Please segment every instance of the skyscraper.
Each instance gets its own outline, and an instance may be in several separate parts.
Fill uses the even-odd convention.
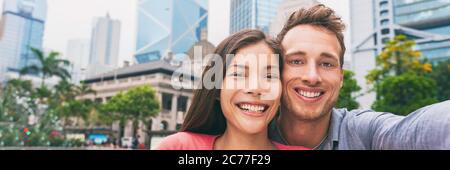
[[[17,70],[25,66],[33,64],[37,62],[36,58],[32,53],[30,47],[41,49],[47,10],[47,4],[46,0],[5,0],[3,6],[2,17],[0,23],[0,81],[4,81],[5,73],[9,70]]]
[[[382,50],[385,42],[391,39],[396,35],[402,34],[416,41],[416,49],[422,51],[424,57],[428,58],[433,63],[450,58],[450,1],[445,0],[359,0],[357,1],[350,1],[351,17],[351,38],[352,67],[359,85],[365,90],[368,90],[365,77],[371,69],[375,68],[375,58]],[[375,94],[370,93],[359,98],[358,100],[363,107],[368,108],[372,104],[375,99]]]
[[[435,63],[439,61],[450,59],[450,0],[423,0],[419,1],[403,0],[398,0],[396,1],[380,1],[380,7],[384,3],[392,3],[393,7],[393,18],[387,17],[387,19],[393,21],[394,26],[389,29],[395,34],[406,34],[408,37],[416,40],[418,44],[417,49],[423,52],[423,55],[431,61]],[[383,24],[383,22],[390,22],[382,19],[379,23]],[[392,38],[392,35],[388,34],[388,37]],[[381,10],[380,13],[385,12],[389,12]],[[381,42],[385,41],[384,36]],[[398,28],[394,25],[399,25]],[[381,34],[385,33],[382,30]]]
[[[208,0],[167,0],[163,1],[157,0],[140,0],[138,6],[138,25],[135,60],[139,63],[144,63],[161,59],[169,53],[176,55],[182,53],[186,53],[194,43],[200,41],[201,31],[207,27],[208,13]]]
[[[73,39],[68,41],[66,52],[64,55],[66,59],[70,61],[71,65],[69,69],[73,83],[78,83],[84,78],[88,64],[89,60],[90,45],[90,41],[87,39]]]
[[[230,22],[230,33],[234,33],[243,29],[250,28],[255,29],[259,29],[265,32],[265,33],[269,33],[270,26],[272,21],[277,14],[278,5],[279,6],[283,0],[231,0],[230,17],[231,17]]]
[[[91,37],[90,51],[89,58],[88,72],[88,76],[93,76],[97,74],[101,74],[114,69],[118,67],[120,35],[121,25],[120,21],[111,19],[108,13],[105,17],[101,17],[94,20]]]

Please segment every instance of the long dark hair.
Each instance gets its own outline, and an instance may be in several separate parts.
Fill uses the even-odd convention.
[[[206,88],[202,87],[194,91],[194,95],[191,106],[190,106],[180,131],[185,131],[213,135],[218,135],[223,134],[226,128],[226,120],[220,106],[220,94],[221,90],[216,88],[210,89]],[[225,61],[231,61],[233,55],[227,56],[227,54],[235,54],[238,50],[250,45],[262,42],[266,43],[268,47],[272,49],[273,53],[281,55],[281,50],[278,44],[273,40],[269,38],[261,31],[253,29],[247,29],[238,32],[228,37],[219,44],[213,53],[219,55],[222,59],[222,66],[214,66],[214,63],[208,64],[203,72],[201,82],[205,77],[206,73],[213,68],[222,68],[223,78],[225,75],[227,66],[224,65],[230,63]],[[282,56],[279,57],[280,69],[283,64],[282,61]],[[221,80],[214,80],[222,83],[223,79]]]

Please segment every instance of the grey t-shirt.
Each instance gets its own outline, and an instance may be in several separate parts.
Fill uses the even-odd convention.
[[[349,111],[345,109],[333,109],[331,119],[330,126],[328,132],[328,136],[317,149],[326,150],[367,150],[371,149],[376,150],[417,150],[440,149],[450,149],[450,100],[424,107],[406,116],[400,116],[389,113],[381,112],[377,112],[370,110],[355,110]],[[269,135],[271,139],[281,143],[286,144],[282,139],[278,126],[274,120],[269,126]]]

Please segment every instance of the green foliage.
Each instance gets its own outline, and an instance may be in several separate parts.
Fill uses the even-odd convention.
[[[137,126],[139,121],[146,121],[150,117],[155,117],[160,111],[160,104],[158,98],[157,100],[156,92],[151,86],[146,85],[140,86],[129,89],[128,91],[119,93],[111,98],[102,108],[102,111],[105,112],[111,116],[113,120],[119,120],[122,127],[126,120],[132,120],[134,125],[134,132],[136,132]]]
[[[372,106],[373,109],[379,111],[384,111],[402,115],[405,115],[424,106],[437,102],[436,82],[425,76],[430,74],[432,70],[432,65],[421,60],[422,55],[420,51],[414,49],[415,43],[413,40],[408,40],[406,36],[402,35],[398,35],[394,39],[387,42],[383,51],[376,57],[376,68],[370,71],[366,77],[369,83],[373,84],[373,90],[376,91],[376,100]]]
[[[337,104],[338,109],[339,108],[346,108],[350,110],[356,109],[359,107],[359,103],[355,100],[354,93],[355,93],[361,90],[361,87],[358,86],[356,79],[353,78],[354,74],[353,72],[346,70],[344,70],[344,78],[343,87],[341,88]]]
[[[58,59],[58,58],[60,54],[57,52],[52,51],[48,56],[45,56],[44,52],[40,50],[35,48],[31,48],[31,50],[36,57],[38,59],[39,63],[25,67],[20,70],[20,75],[27,74],[40,74],[42,79],[41,83],[41,87],[43,87],[45,83],[45,79],[50,78],[48,77],[56,76],[64,80],[71,77],[69,73],[65,67],[70,65],[70,62],[68,60]]]
[[[0,126],[0,147],[3,146],[18,146],[20,142],[19,139],[19,133],[20,133],[18,129],[10,128],[11,127]]]
[[[33,54],[38,58],[39,63],[25,67],[20,71],[20,75],[27,74],[41,75],[41,86],[35,88],[29,80],[21,80],[22,76],[17,79],[12,79],[7,82],[1,90],[0,109],[1,116],[0,117],[0,144],[7,146],[48,146],[46,145],[59,146],[64,145],[65,137],[51,137],[50,134],[57,129],[61,130],[60,118],[75,117],[87,120],[91,111],[95,110],[96,106],[92,101],[86,100],[79,100],[75,97],[96,92],[83,84],[79,86],[69,83],[70,76],[69,72],[65,69],[70,63],[65,60],[58,59],[59,53],[55,52],[51,52],[48,56],[44,56],[43,52],[37,49],[32,48]],[[62,79],[55,87],[51,88],[47,87],[44,82],[49,77],[56,76]],[[29,124],[28,119],[31,114],[38,118],[38,122],[34,124]],[[30,128],[31,135],[26,136],[19,130],[25,127]],[[4,126],[6,121],[7,127]]]
[[[26,118],[25,120],[24,117],[35,113],[36,111],[36,105],[34,95],[35,91],[32,87],[31,81],[26,80],[14,79],[10,79],[6,84],[2,91],[3,91],[1,97],[2,99],[0,104],[2,108],[3,112],[3,119],[6,119],[8,121],[12,121],[22,123],[22,124],[26,122]]]
[[[83,144],[84,142],[78,139],[72,139],[64,141],[63,146],[68,147],[79,147],[83,146]]]
[[[437,92],[436,87],[435,81],[431,79],[426,77],[420,76],[410,73],[406,73],[399,76],[388,77],[382,80],[378,85],[376,89],[377,95],[377,99],[372,107],[374,110],[383,111],[404,115],[416,110],[424,106],[438,102],[435,96]]]
[[[444,61],[439,63],[433,68],[433,72],[431,72],[430,77],[436,81],[437,85],[437,91],[440,93],[437,93],[437,97],[439,101],[443,101],[448,100],[450,99],[450,59],[446,60],[448,61]]]
[[[155,90],[149,86],[140,86],[131,89],[125,92],[126,93],[121,92],[114,96],[106,103],[104,107],[105,111],[114,112],[120,113],[127,118],[134,119],[139,119],[151,117],[155,117],[160,110],[160,105],[158,99],[157,99]]]
[[[432,71],[431,64],[427,63],[423,63],[419,60],[422,55],[420,51],[413,49],[416,43],[412,40],[408,40],[406,36],[402,35],[397,35],[394,39],[387,42],[385,48],[376,58],[376,68],[370,71],[366,78],[369,83],[375,83],[387,77],[392,76],[397,76],[408,72],[412,72],[416,74],[423,75]]]

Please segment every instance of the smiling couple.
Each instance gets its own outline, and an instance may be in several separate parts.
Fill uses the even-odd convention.
[[[263,32],[256,30],[245,30],[235,33],[221,42],[215,51],[221,58],[223,64],[212,63],[205,68],[202,78],[206,80],[211,69],[220,69],[224,77],[216,76],[222,86],[214,89],[202,88],[195,91],[193,101],[180,131],[162,140],[157,149],[162,150],[265,150],[346,149],[450,149],[450,100],[422,108],[406,116],[399,116],[389,113],[364,110],[334,109],[343,83],[343,65],[345,50],[342,21],[333,10],[323,5],[317,5],[308,9],[302,9],[293,13],[275,40],[268,38]]]

